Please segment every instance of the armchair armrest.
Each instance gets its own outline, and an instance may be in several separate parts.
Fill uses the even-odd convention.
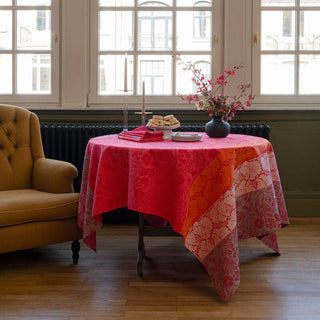
[[[34,162],[33,173],[33,188],[37,190],[42,191],[54,193],[63,193],[74,192],[73,185],[73,180],[78,176],[78,172],[76,167],[70,163],[63,161],[53,159],[45,158],[39,158]]]

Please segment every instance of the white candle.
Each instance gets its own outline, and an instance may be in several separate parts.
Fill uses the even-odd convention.
[[[145,83],[143,80],[142,87],[142,94],[143,98],[142,105],[142,114],[145,114]]]
[[[126,92],[128,91],[127,84],[127,52],[126,54],[125,60],[124,73],[124,91]]]

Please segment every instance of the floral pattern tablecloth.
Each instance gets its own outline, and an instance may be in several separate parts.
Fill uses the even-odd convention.
[[[204,133],[200,142],[178,142],[167,140],[142,144],[135,142],[117,139],[117,134],[92,138],[88,143],[85,156],[79,205],[78,222],[83,231],[84,242],[92,249],[96,251],[96,230],[102,226],[102,213],[127,206],[129,209],[160,217],[169,222],[173,229],[184,237],[186,247],[202,262],[222,299],[226,300],[232,296],[239,286],[240,276],[238,240],[256,236],[266,245],[280,254],[277,241],[277,231],[289,223],[275,156],[270,142],[265,139],[246,135],[232,134],[222,139],[209,138]]]

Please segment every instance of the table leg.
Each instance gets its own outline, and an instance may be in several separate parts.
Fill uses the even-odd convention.
[[[143,275],[142,265],[143,263],[143,259],[145,255],[144,236],[144,215],[143,213],[139,213],[139,238],[138,249],[137,268],[137,272],[140,277],[144,276]]]

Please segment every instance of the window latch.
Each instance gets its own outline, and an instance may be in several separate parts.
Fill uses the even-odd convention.
[[[58,43],[58,37],[57,33],[54,33],[53,35],[53,39],[54,43]]]
[[[256,34],[255,32],[253,39],[254,43],[257,44],[258,44],[259,37],[257,32]]]

